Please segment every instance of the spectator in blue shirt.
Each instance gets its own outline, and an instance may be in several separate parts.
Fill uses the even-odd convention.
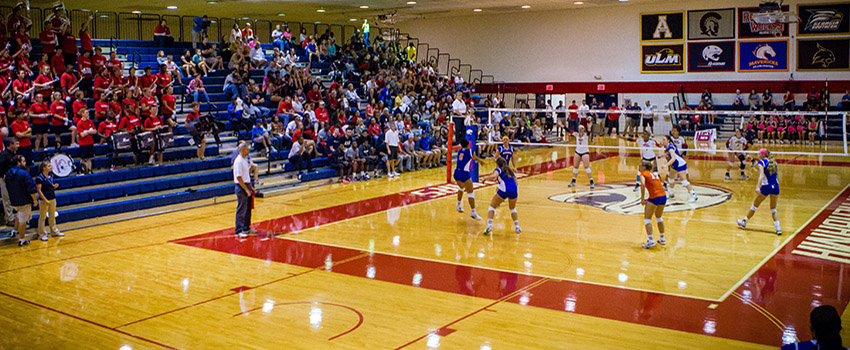
[[[268,135],[263,127],[263,118],[257,118],[254,127],[251,132],[251,138],[254,144],[254,149],[255,151],[259,149],[257,146],[262,143],[263,149],[270,150],[269,146],[270,144]]]
[[[15,228],[19,236],[18,246],[28,245],[30,242],[26,238],[26,230],[31,217],[32,206],[37,203],[36,196],[36,184],[26,167],[26,158],[20,155],[16,155],[13,160],[14,167],[7,172],[4,179],[10,198],[10,202],[17,213],[16,216]]]
[[[197,43],[204,37],[206,33],[206,29],[211,23],[206,14],[202,17],[197,17],[193,19],[192,45],[193,49],[198,49]]]

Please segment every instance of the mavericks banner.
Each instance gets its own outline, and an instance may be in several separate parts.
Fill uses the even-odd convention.
[[[757,7],[752,7],[748,8],[738,8],[738,38],[745,38],[776,37],[775,32],[780,32],[783,37],[788,35],[788,25],[783,23],[763,24],[756,23],[752,18],[753,14],[758,13],[760,9]],[[782,7],[782,11],[788,11],[790,7],[786,5]]]
[[[850,39],[814,39],[810,40],[797,40],[797,68],[801,71],[808,71],[812,70],[825,71],[850,70]]]
[[[688,72],[735,72],[735,41],[714,41],[712,42],[688,42]]]
[[[692,11],[688,11],[688,40],[694,40],[725,39],[733,39],[735,36],[735,9],[731,8],[725,9],[702,10]]]
[[[663,13],[641,13],[641,41],[676,41],[684,39],[684,12],[667,12]]]
[[[769,41],[739,42],[739,59],[738,68],[740,72],[779,71],[788,71],[788,40],[773,40]]]
[[[667,44],[645,45],[641,45],[641,73],[680,73],[684,72],[684,68],[685,48],[683,43]]]
[[[850,34],[850,3],[843,3],[841,4],[816,4],[798,5],[798,14],[801,18],[801,22],[798,26],[798,35],[819,35]]]

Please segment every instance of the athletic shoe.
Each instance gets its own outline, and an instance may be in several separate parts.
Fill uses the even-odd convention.
[[[246,231],[243,231],[248,234],[256,234],[259,232],[254,229],[250,229]]]
[[[515,232],[518,234],[522,232],[522,228],[521,230],[520,226],[517,225],[515,228]]]
[[[778,235],[782,235],[782,231],[783,230],[779,229],[777,231],[776,229],[776,234]]]
[[[697,201],[698,197],[696,195],[692,195],[690,199],[688,201],[689,203],[693,203]]]
[[[247,238],[248,236],[248,234],[244,232],[240,232],[235,234],[235,236],[238,238]]]
[[[570,187],[574,187],[576,185],[575,181],[573,181],[567,186]]]
[[[80,146],[76,143],[73,143],[69,146],[73,148],[74,147],[78,147]]]
[[[738,225],[741,229],[745,229],[746,227],[747,221],[746,221],[739,219],[736,221]]]
[[[725,176],[725,180],[733,180],[731,176],[727,175]]]
[[[48,241],[49,239],[47,234],[44,234],[39,236],[39,240],[44,241]]]
[[[648,249],[656,245],[655,241],[649,240],[648,241],[644,243],[641,247],[645,249]]]
[[[63,237],[66,235],[60,231],[57,230],[50,235],[53,237]]]
[[[461,213],[465,212],[464,211],[463,206],[460,204],[458,204],[456,208],[457,211]]]
[[[666,243],[666,242],[665,238],[662,237],[657,240],[657,243],[661,245],[665,245]]]
[[[741,179],[744,180],[750,179],[749,178],[749,176],[745,175],[741,175]]]
[[[26,239],[19,239],[18,244],[19,248],[20,247],[30,244],[30,241]]]
[[[671,199],[675,198],[675,194],[671,192],[668,196],[669,199]],[[665,190],[666,192],[666,189]]]
[[[341,181],[342,184],[347,184],[348,182],[347,178],[342,178]]]
[[[640,184],[636,184],[634,187],[633,191],[639,191],[640,186],[638,185]]]
[[[481,218],[477,213],[473,213],[469,216],[473,219],[478,220],[482,220],[482,216]]]
[[[595,188],[595,185],[593,181],[590,182],[590,187],[591,189]]]
[[[668,187],[666,181],[664,184],[663,182],[663,187],[666,193],[667,190],[668,192]]]
[[[482,235],[489,236],[492,231],[492,227],[491,225],[487,225]]]
[[[112,165],[111,167],[110,165],[110,171],[113,172],[118,170],[116,166]]]

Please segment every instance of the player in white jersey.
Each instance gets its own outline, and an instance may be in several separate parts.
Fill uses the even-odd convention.
[[[681,174],[683,174],[682,185],[686,187],[691,195],[691,198],[687,201],[690,203],[696,202],[697,196],[694,189],[690,184],[686,161],[681,156],[673,144],[673,137],[668,135],[664,140],[665,154],[668,160],[664,167],[668,169],[667,181],[669,182],[669,198],[674,198],[674,192],[673,194],[676,178]]]
[[[744,152],[749,146],[748,142],[743,136],[742,130],[740,128],[736,130],[735,135],[729,138],[726,142],[726,146],[729,151],[727,154],[728,163],[725,175],[725,180],[732,180],[730,173],[731,169],[737,161],[740,171],[741,179],[749,179],[745,172],[747,156]]]
[[[589,149],[588,146],[589,135],[583,125],[578,125],[578,132],[573,132],[569,135],[576,138],[576,143],[575,152],[573,160],[573,177],[571,182],[567,187],[574,187],[576,183],[576,178],[578,173],[579,161],[583,164],[590,182],[590,187],[592,190],[595,186],[590,165]]]
[[[656,159],[657,159],[656,151],[661,145],[654,139],[648,131],[644,130],[641,135],[637,139],[621,137],[624,139],[632,142],[636,142],[640,148],[642,162],[647,162],[651,163],[654,172],[658,172],[657,163]],[[640,168],[637,174],[637,180],[635,186],[634,191],[638,191],[640,188]]]
[[[683,136],[681,136],[679,128],[674,126],[671,132],[671,136],[672,142],[678,152],[683,159],[686,154],[686,150],[688,146]]]

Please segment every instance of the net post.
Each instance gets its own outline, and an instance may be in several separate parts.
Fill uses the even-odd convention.
[[[487,110],[488,116],[488,128],[489,126],[491,132],[487,132],[487,137],[488,145],[493,142],[492,137],[492,131],[494,127],[492,121],[492,109],[488,108]]]
[[[842,119],[843,147],[844,154],[847,155],[848,153],[848,149],[847,130],[847,126],[848,114],[846,111],[843,115]]]
[[[447,146],[446,175],[446,183],[452,183],[451,172],[452,167],[453,149],[454,126],[453,122],[449,121],[448,125]]]

